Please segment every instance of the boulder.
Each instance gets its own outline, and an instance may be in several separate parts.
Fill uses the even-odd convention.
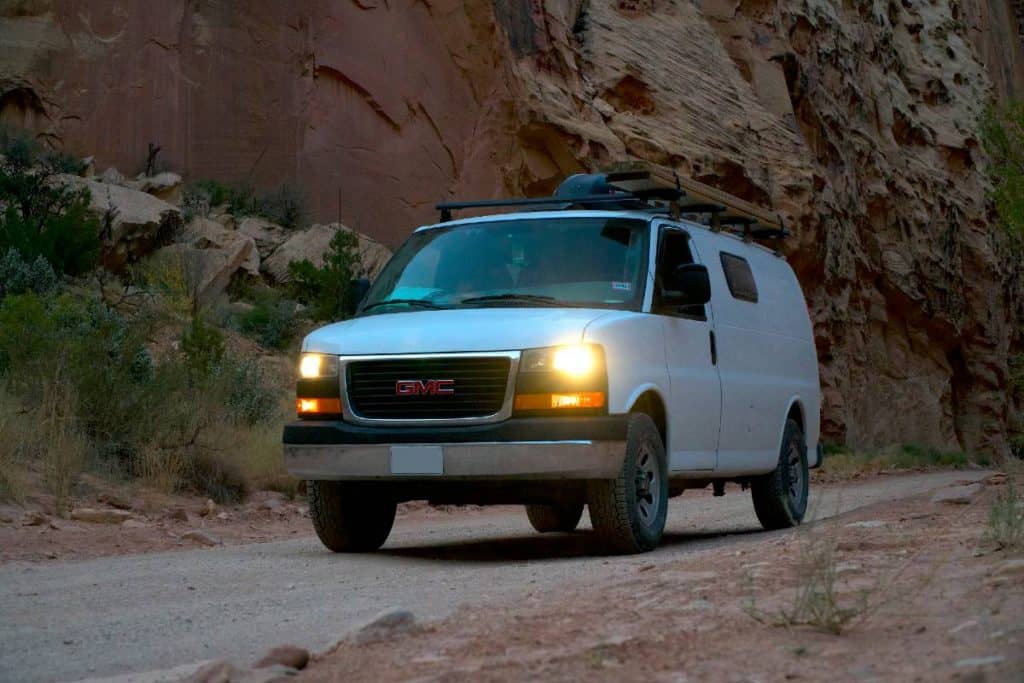
[[[132,518],[132,514],[124,510],[110,509],[76,508],[71,511],[70,516],[72,520],[97,524],[120,524]]]
[[[195,293],[200,304],[206,305],[215,300],[224,290],[230,282],[231,278],[249,259],[252,247],[251,243],[238,243],[233,249],[200,249],[187,244],[175,244],[162,248],[155,254],[155,258],[177,261],[184,272],[190,288]]]
[[[331,240],[339,230],[355,232],[338,222],[324,225],[315,225],[293,234],[265,260],[261,269],[279,283],[289,282],[288,266],[291,262],[309,260],[315,267],[322,267],[324,255],[328,250]],[[379,242],[363,234],[356,232],[359,243],[358,249],[363,271],[370,279],[375,278],[391,256],[390,250]]]
[[[170,172],[164,172],[151,176],[140,176],[134,180],[123,183],[128,187],[157,197],[169,203],[180,205],[182,196],[182,179],[180,175]]]
[[[125,177],[114,167],[108,167],[103,173],[99,175],[98,180],[103,183],[117,185],[122,185],[125,181]]]
[[[168,243],[183,225],[180,211],[170,204],[147,193],[113,184],[104,183],[72,175],[60,175],[59,180],[72,187],[89,189],[91,196],[90,210],[102,220],[109,221],[109,230],[105,226],[103,264],[112,271],[120,271],[128,264],[148,254],[159,245]]]
[[[255,240],[250,236],[239,231],[228,229],[216,221],[201,217],[192,220],[186,228],[185,239],[193,246],[199,249],[207,250],[211,249],[224,251],[228,256],[228,262],[235,262],[234,255],[239,252],[242,258],[240,269],[255,277],[259,276],[260,257]]]
[[[238,227],[238,232],[251,237],[255,242],[261,259],[265,259],[286,241],[287,236],[283,228],[265,219],[258,217],[244,217]]]

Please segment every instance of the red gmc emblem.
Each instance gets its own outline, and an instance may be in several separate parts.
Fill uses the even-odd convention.
[[[398,380],[395,384],[395,394],[399,396],[426,396],[455,395],[454,383],[454,379],[430,379],[428,380]]]

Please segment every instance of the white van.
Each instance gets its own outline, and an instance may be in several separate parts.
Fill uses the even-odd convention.
[[[417,229],[395,254],[363,299],[354,318],[315,330],[304,340],[297,389],[298,419],[283,431],[287,470],[307,482],[310,515],[321,541],[334,552],[377,550],[389,535],[398,502],[420,499],[443,503],[524,503],[532,526],[540,532],[574,531],[586,504],[595,533],[609,552],[638,552],[655,549],[663,533],[669,497],[711,484],[719,496],[728,480],[750,488],[757,516],[766,529],[794,526],[804,517],[808,499],[808,468],[820,464],[819,431],[820,389],[812,328],[801,289],[791,268],[778,253],[753,242],[749,216],[729,222],[725,206],[681,201],[678,190],[667,204],[617,189],[605,176],[574,177],[557,196],[559,209],[450,220]],[[712,215],[712,227],[680,216]],[[486,202],[443,206],[443,210],[503,203]],[[745,224],[746,238],[723,228]]]

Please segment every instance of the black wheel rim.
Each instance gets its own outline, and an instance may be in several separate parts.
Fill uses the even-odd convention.
[[[635,481],[636,507],[637,517],[644,526],[649,527],[654,526],[658,516],[661,499],[660,474],[656,452],[652,445],[645,440],[639,447],[636,459]]]

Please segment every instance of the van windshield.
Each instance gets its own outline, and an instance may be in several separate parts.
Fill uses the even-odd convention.
[[[362,313],[387,312],[409,309],[490,306],[554,306],[597,307],[639,310],[642,303],[648,246],[648,224],[647,220],[601,217],[561,217],[480,222],[419,231],[413,234],[396,253],[369,291],[360,309]]]

